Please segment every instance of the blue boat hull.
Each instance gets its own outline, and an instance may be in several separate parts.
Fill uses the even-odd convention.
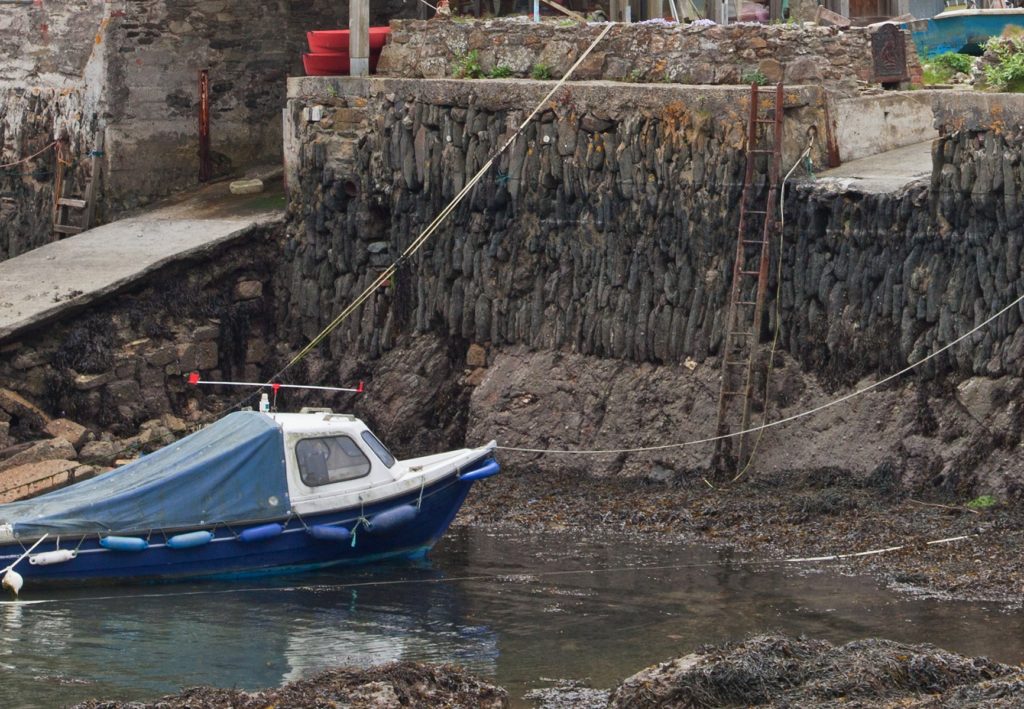
[[[923,59],[928,59],[947,52],[964,52],[978,54],[981,46],[991,37],[1001,35],[1008,26],[1013,25],[1024,29],[1024,10],[1010,9],[1012,10],[981,10],[959,11],[901,25],[905,29],[909,29],[919,55]]]
[[[349,509],[278,520],[284,527],[280,534],[256,533],[242,536],[246,529],[259,529],[262,533],[268,526],[264,519],[259,525],[215,528],[210,542],[178,549],[168,545],[167,540],[196,530],[148,533],[148,547],[137,551],[123,551],[101,547],[98,536],[58,540],[47,539],[33,552],[33,556],[60,548],[76,550],[76,557],[68,561],[40,566],[24,560],[15,567],[25,580],[26,591],[41,585],[159,581],[201,578],[233,578],[297,572],[343,564],[361,564],[385,559],[420,556],[430,549],[448,528],[474,481],[454,474],[422,490],[359,509]],[[24,551],[20,544],[0,546],[0,569],[15,561]],[[313,534],[313,528],[347,528],[351,533],[343,540]],[[372,524],[372,520],[383,513],[382,519],[395,521],[390,525]],[[493,461],[484,461],[483,466],[494,465]]]

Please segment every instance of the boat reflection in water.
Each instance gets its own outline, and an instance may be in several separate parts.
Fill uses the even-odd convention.
[[[496,632],[471,622],[467,599],[460,585],[446,582],[443,573],[424,562],[387,564],[344,572],[324,572],[287,579],[266,579],[257,584],[217,584],[154,586],[133,592],[117,589],[102,595],[93,589],[55,593],[42,602],[5,603],[0,609],[0,705],[52,707],[87,698],[150,699],[188,686],[205,685],[251,689],[276,686],[340,665],[367,667],[395,660],[455,662],[484,676],[494,676],[499,652]]]

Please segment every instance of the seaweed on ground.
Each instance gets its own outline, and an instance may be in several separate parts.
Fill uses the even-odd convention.
[[[760,635],[741,642],[703,648],[697,653],[651,667],[624,681],[613,693],[608,707],[714,707],[750,705],[779,707],[798,706],[907,706],[910,701],[928,700],[930,706],[979,705],[997,700],[1007,706],[1024,704],[1024,673],[1020,668],[993,662],[987,659],[965,657],[927,645],[909,645],[886,640],[868,639],[835,646],[825,641],[779,635]]]
[[[289,683],[279,688],[253,692],[205,687],[196,687],[147,703],[92,700],[76,705],[75,709],[235,709],[264,709],[268,707],[314,709],[343,706],[353,709],[399,706],[501,709],[508,706],[508,696],[505,690],[483,682],[457,668],[447,665],[435,666],[411,662],[397,662],[367,669],[344,668],[325,671],[309,678]]]

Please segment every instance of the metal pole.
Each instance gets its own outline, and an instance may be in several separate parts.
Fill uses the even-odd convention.
[[[207,69],[199,70],[199,182],[210,181],[212,174],[210,151],[209,96],[209,78]]]

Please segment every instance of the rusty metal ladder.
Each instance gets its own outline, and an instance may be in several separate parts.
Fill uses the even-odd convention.
[[[783,84],[775,86],[774,101],[766,101],[766,107],[762,108],[757,84],[751,86],[744,185],[740,202],[740,212],[735,260],[733,266],[730,300],[722,349],[722,369],[716,435],[721,436],[749,429],[755,368],[758,359],[772,238],[777,234],[776,206],[781,162],[783,103]],[[741,434],[734,454],[732,437],[717,440],[713,464],[721,472],[744,468],[750,455],[749,434]],[[767,156],[767,192],[755,183],[755,167],[761,156]]]

